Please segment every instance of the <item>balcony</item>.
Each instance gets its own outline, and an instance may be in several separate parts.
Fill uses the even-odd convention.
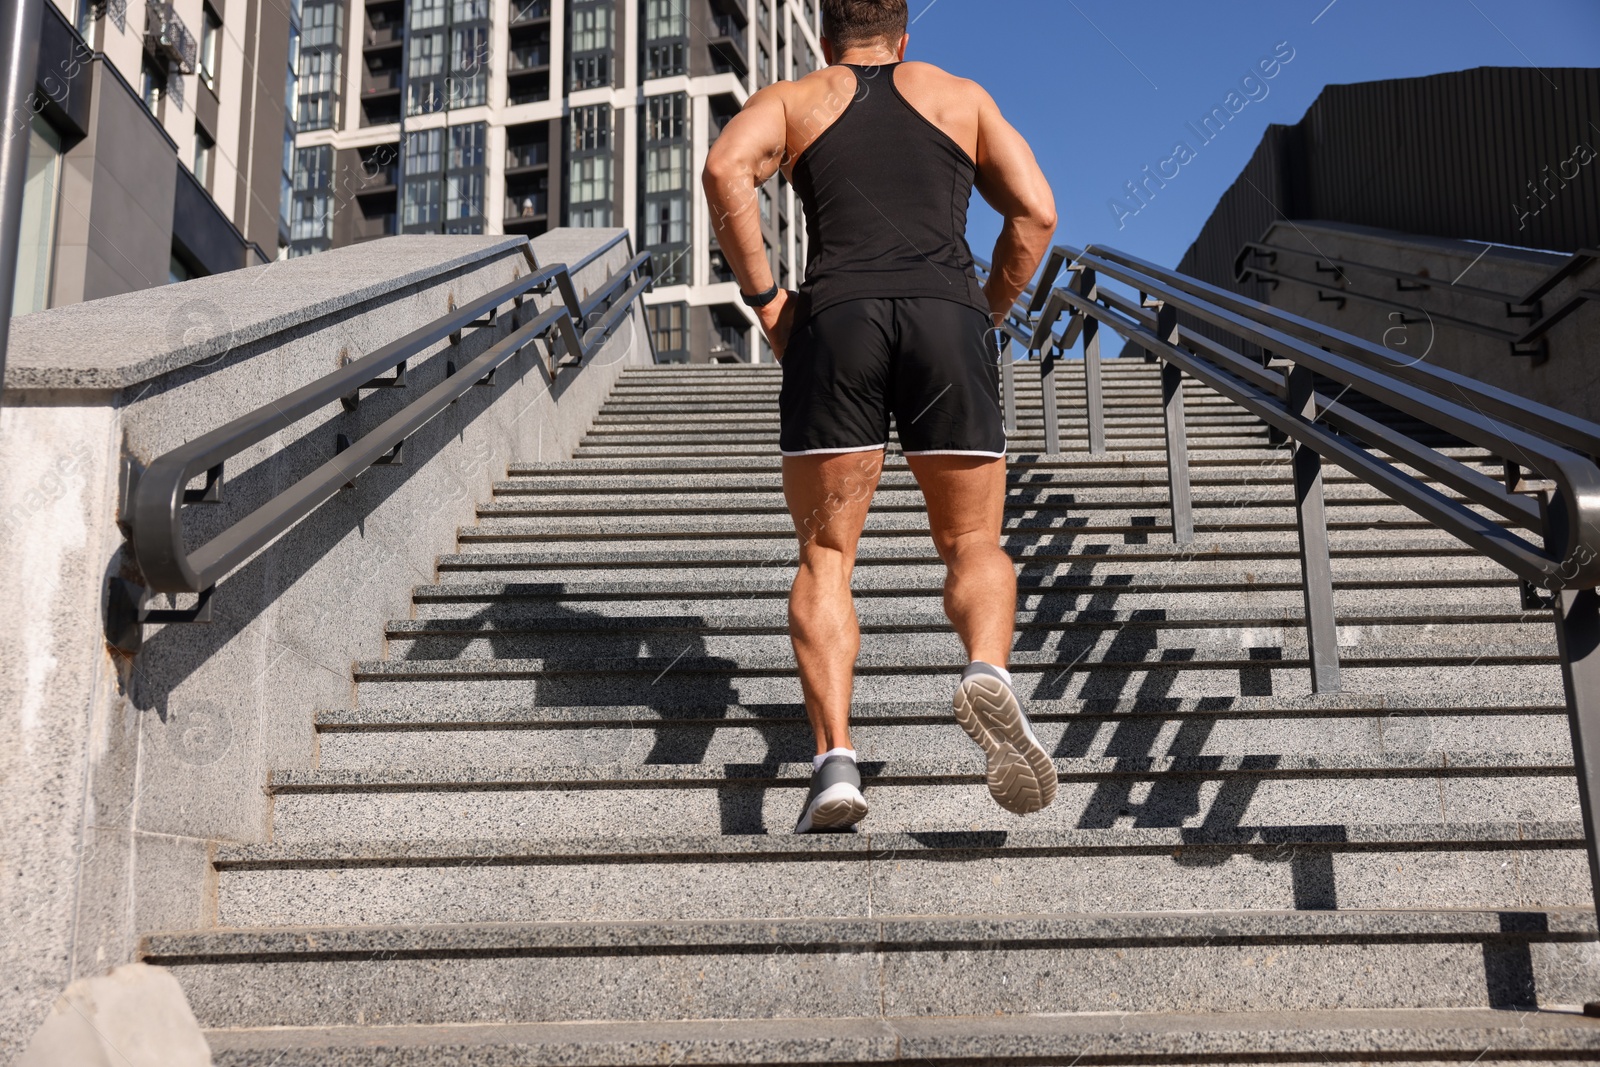
[[[403,43],[403,37],[402,26],[398,23],[385,23],[376,25],[370,25],[366,32],[364,47],[365,51],[374,51],[398,47]]]
[[[550,50],[547,44],[534,45],[511,49],[508,55],[508,72],[513,74],[547,70],[550,62]]]
[[[362,98],[375,97],[398,93],[400,88],[400,72],[397,68],[377,71],[367,71],[363,77],[362,90]]]
[[[506,168],[508,172],[544,167],[548,165],[549,150],[547,141],[540,141],[527,144],[508,146],[506,156]]]
[[[509,89],[506,102],[512,106],[523,104],[542,102],[549,100],[548,72],[533,72],[535,76],[519,78]]]
[[[505,199],[504,218],[507,225],[522,222],[546,219],[548,212],[548,193],[541,190],[510,196]]]
[[[148,0],[144,44],[151,54],[165,60],[182,74],[192,74],[196,72],[197,50],[196,41],[168,3],[157,0]]]
[[[363,196],[389,193],[393,193],[397,187],[398,171],[398,162],[389,162],[379,166],[369,160],[363,162],[356,190],[357,195]]]
[[[718,14],[713,16],[712,36],[708,44],[714,73],[734,72],[741,78],[748,76],[749,64],[745,48],[745,25],[734,16]]]
[[[544,20],[550,17],[550,0],[513,0],[509,22],[512,27]]]

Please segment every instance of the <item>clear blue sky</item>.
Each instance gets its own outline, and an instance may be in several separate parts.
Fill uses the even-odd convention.
[[[1481,66],[1579,67],[1600,65],[1600,0],[1333,0],[1195,0],[933,0],[908,0],[913,20],[909,58],[926,60],[985,84],[1009,118],[1033,144],[1056,193],[1061,222],[1058,238],[1076,244],[1102,241],[1166,265],[1176,265],[1271,123],[1296,123],[1326,85],[1435,74]],[[1257,61],[1286,40],[1295,54],[1251,101],[1147,206],[1120,229],[1106,203],[1148,163],[1154,168],[1186,134],[1185,125],[1220,105]],[[976,197],[969,227],[974,252],[987,258],[998,232],[999,218]],[[1581,104],[1600,126],[1600,100]]]

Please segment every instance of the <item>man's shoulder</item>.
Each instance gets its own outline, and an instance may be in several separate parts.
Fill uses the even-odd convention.
[[[975,81],[952,73],[934,64],[923,61],[908,61],[900,64],[899,77],[926,84],[928,87],[972,96],[976,98],[987,94],[980,84]]]

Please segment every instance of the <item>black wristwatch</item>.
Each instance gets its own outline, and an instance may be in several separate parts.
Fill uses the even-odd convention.
[[[776,283],[768,290],[760,294],[753,296],[740,292],[741,300],[749,307],[756,309],[763,308],[775,300],[779,292],[779,288]]]

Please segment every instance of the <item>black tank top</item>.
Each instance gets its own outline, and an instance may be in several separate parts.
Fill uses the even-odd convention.
[[[804,151],[792,169],[793,184],[805,208],[809,246],[802,305],[811,314],[849,299],[934,296],[969,304],[988,315],[990,306],[976,277],[973,258],[965,238],[968,206],[978,169],[969,154],[901,97],[894,83],[895,63],[877,67],[849,66],[857,80],[857,93],[842,115]]]

